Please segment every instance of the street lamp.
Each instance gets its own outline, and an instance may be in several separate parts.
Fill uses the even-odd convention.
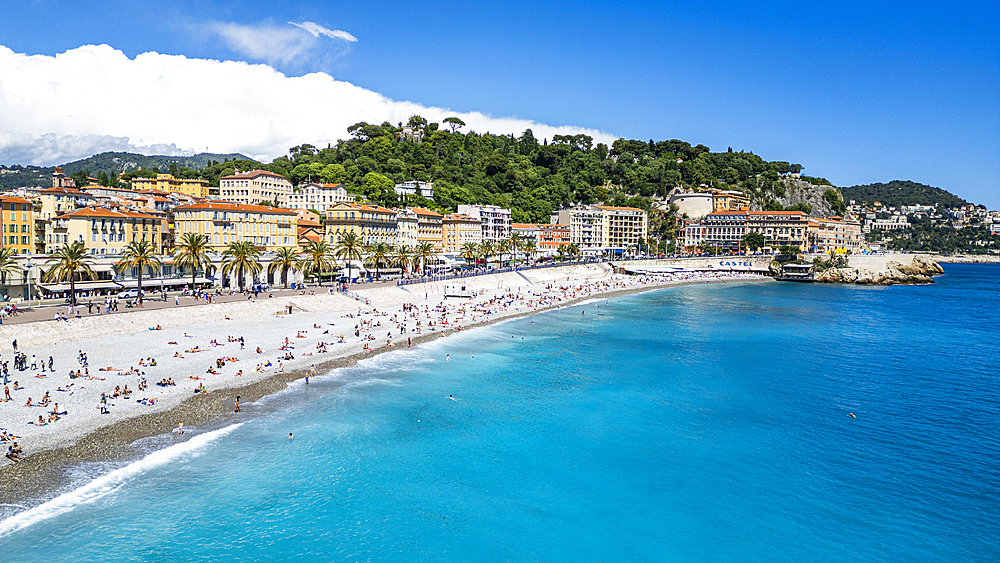
[[[26,280],[28,299],[28,308],[31,309],[31,272],[33,265],[29,257],[26,261],[27,276]]]

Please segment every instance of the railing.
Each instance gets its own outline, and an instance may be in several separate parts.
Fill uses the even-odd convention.
[[[485,270],[481,270],[461,271],[453,274],[433,275],[424,276],[419,278],[402,279],[397,281],[397,286],[462,279],[486,275],[541,269],[556,267],[598,263],[607,261],[603,259],[589,259],[569,262],[554,262],[543,264],[527,266],[518,266]]]

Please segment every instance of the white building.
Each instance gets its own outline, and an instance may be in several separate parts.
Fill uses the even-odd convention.
[[[601,253],[603,249],[603,214],[599,208],[592,206],[575,206],[552,213],[551,223],[569,225],[570,231],[570,243],[576,245],[583,256],[593,256]]]
[[[433,200],[433,183],[420,181],[408,181],[394,185],[394,191],[402,197],[404,198],[409,194],[419,195],[429,200]]]
[[[511,231],[512,218],[510,209],[487,205],[458,205],[457,213],[466,215],[471,218],[480,220],[481,224],[483,241],[497,242],[509,238]]]
[[[401,208],[396,210],[397,229],[396,230],[396,248],[404,246],[413,249],[419,246],[419,220],[416,212],[407,208]]]
[[[286,207],[295,210],[317,210],[322,217],[326,215],[327,207],[339,203],[354,203],[359,196],[348,193],[342,184],[319,184],[311,183],[301,184],[288,195]]]

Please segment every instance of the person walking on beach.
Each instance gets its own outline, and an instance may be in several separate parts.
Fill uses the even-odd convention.
[[[15,338],[12,342],[12,346],[15,353],[16,352],[18,351],[18,346],[17,341]]]
[[[314,377],[315,373],[315,368],[314,363],[311,367],[309,374],[306,376],[305,380],[305,384],[308,385],[310,377]]]
[[[177,431],[178,435],[183,435],[183,422],[181,422],[178,424]]]
[[[235,401],[235,405],[234,412],[239,414],[240,410],[240,396],[236,396]]]
[[[52,372],[54,372],[54,361],[52,356],[50,356],[48,360],[48,370]]]
[[[9,386],[5,383],[4,388],[5,400],[8,401],[12,400],[12,398],[10,394]]]

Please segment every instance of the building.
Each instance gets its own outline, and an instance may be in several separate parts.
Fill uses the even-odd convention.
[[[443,216],[440,214],[425,208],[411,207],[410,209],[417,215],[418,223],[418,245],[425,243],[429,243],[433,245],[435,253],[441,253],[444,251],[443,228]]]
[[[52,179],[52,187],[57,188],[76,188],[75,180],[65,175],[61,167],[55,167]]]
[[[893,215],[886,219],[877,219],[873,221],[866,221],[864,228],[865,233],[869,232],[874,229],[877,230],[892,230],[908,228],[910,225],[906,216],[904,215]]]
[[[840,217],[832,217],[828,218],[810,218],[808,224],[808,247],[811,252],[816,253],[833,254],[856,253],[860,251],[864,242],[861,224],[857,222],[845,220]]]
[[[292,183],[283,176],[265,170],[254,170],[254,171],[226,176],[220,178],[219,196],[223,201],[246,205],[255,205],[265,202],[273,203],[278,206],[285,206],[292,191]]]
[[[184,179],[176,178],[170,174],[157,174],[156,178],[143,178],[137,177],[132,179],[131,185],[134,190],[153,190],[165,193],[182,193],[196,198],[203,199],[209,197],[209,181],[201,179]]]
[[[179,245],[185,234],[201,234],[209,237],[209,245],[217,251],[222,251],[232,242],[251,241],[263,251],[276,250],[283,247],[297,247],[297,218],[295,212],[288,209],[223,202],[208,201],[179,206],[174,209],[174,227],[175,239]]]
[[[750,201],[748,197],[744,196],[742,192],[730,191],[712,191],[713,211],[732,211],[745,210],[749,209]]]
[[[536,251],[543,256],[550,256],[555,255],[560,247],[565,247],[571,244],[570,229],[569,225],[545,223],[539,224],[530,224],[514,223],[511,230],[523,239],[535,240]]]
[[[33,254],[35,250],[35,218],[33,203],[27,199],[19,197],[0,196],[0,223],[2,223],[2,238],[0,238],[0,248],[10,249],[17,254]]]
[[[406,247],[413,249],[417,247],[419,243],[419,222],[417,214],[412,209],[402,208],[396,210],[397,215],[396,219],[397,223],[397,235],[396,244],[397,248]]]
[[[807,248],[809,216],[802,211],[750,211],[747,217],[747,233],[757,232],[763,234],[766,242],[765,251],[773,251],[782,246],[795,246],[803,250]]]
[[[129,243],[144,240],[149,240],[160,254],[164,251],[164,235],[168,230],[165,218],[124,210],[119,211],[102,208],[88,207],[60,215],[50,220],[50,227],[45,236],[45,253],[51,253],[66,244],[81,242],[89,254],[98,255],[118,255]]]
[[[461,253],[463,246],[467,243],[479,244],[482,240],[482,234],[481,221],[459,213],[452,213],[444,216],[442,220],[443,236],[443,248],[445,253]]]
[[[318,221],[299,217],[297,220],[297,242],[300,247],[304,247],[313,242],[318,242],[324,240],[325,236],[325,227]]]
[[[715,211],[714,196],[710,193],[695,193],[676,193],[671,195],[668,200],[668,205],[677,205],[677,215],[685,215],[692,219],[699,219],[712,212]]]
[[[319,184],[310,182],[296,186],[288,196],[286,207],[296,210],[316,210],[321,216],[325,216],[327,209],[337,203],[355,203],[358,197],[364,199],[363,196],[348,193],[342,184],[338,183],[330,184]]]
[[[603,213],[594,206],[573,206],[553,213],[551,217],[551,223],[556,224],[568,225],[570,232],[570,243],[576,245],[582,255],[587,256],[594,256],[600,254],[603,249]]]
[[[605,206],[595,206],[602,213],[602,246],[605,251],[611,254],[624,253],[632,249],[638,248],[641,243],[645,242],[648,234],[648,217],[646,211],[637,208]]]
[[[335,245],[339,240],[341,233],[355,233],[361,245],[370,245],[380,241],[392,245],[396,244],[397,236],[396,211],[376,205],[369,205],[345,203],[338,203],[328,208],[326,214],[326,227],[325,234],[328,242]]]
[[[724,251],[740,251],[743,236],[747,233],[747,228],[750,213],[746,211],[715,211],[704,216],[699,225],[689,227],[689,236],[698,238],[697,243],[692,239],[690,245],[686,239],[685,246],[696,247],[700,245],[709,245]]]
[[[394,186],[394,191],[401,196],[402,199],[409,195],[418,195],[433,201],[433,183],[421,181],[407,181]]]
[[[511,210],[491,205],[458,205],[457,212],[481,221],[482,240],[495,243],[508,238],[510,234],[512,221]]]
[[[70,187],[53,187],[33,192],[40,202],[39,218],[48,220],[56,216],[89,206],[94,203],[94,197],[90,194],[78,189]]]

